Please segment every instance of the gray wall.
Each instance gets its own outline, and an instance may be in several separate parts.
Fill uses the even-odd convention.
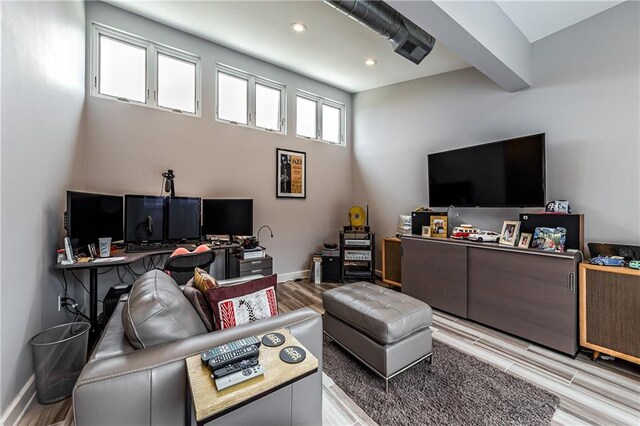
[[[165,26],[103,3],[87,3],[87,26],[93,20],[199,55],[202,59],[203,103],[202,118],[194,118],[88,96],[86,102],[88,136],[86,147],[87,180],[82,189],[120,194],[130,193],[159,194],[162,181],[161,173],[168,168],[175,170],[177,195],[211,197],[249,197],[254,199],[254,232],[263,224],[270,224],[275,236],[272,240],[264,230],[260,237],[274,259],[274,272],[283,273],[309,269],[310,254],[324,241],[337,239],[338,228],[346,219],[346,213],[351,201],[351,149],[307,140],[295,137],[295,90],[300,88],[346,104],[347,111],[351,111],[351,95],[283,69]],[[288,132],[286,136],[216,122],[214,116],[214,66],[217,61],[286,84],[288,93]],[[275,199],[276,171],[275,165],[277,147],[307,152],[307,200]],[[347,145],[351,144],[350,117],[347,121]]]
[[[379,236],[396,233],[398,215],[410,211],[418,205],[428,205],[426,159],[428,153],[545,131],[547,146],[547,199],[569,199],[575,213],[585,213],[585,241],[601,241],[639,244],[640,240],[640,205],[638,187],[640,182],[639,79],[639,2],[627,2],[539,41],[533,45],[533,88],[515,93],[507,93],[475,69],[470,68],[360,93],[354,96],[354,147],[353,176],[355,201],[369,202],[373,224]],[[458,209],[463,221],[499,231],[503,220],[517,219],[518,209]]]
[[[2,120],[1,191],[2,195],[1,234],[3,251],[1,277],[1,372],[0,407],[3,412],[33,372],[31,354],[28,340],[43,329],[67,321],[65,315],[57,311],[56,302],[61,288],[52,270],[56,250],[64,235],[62,227],[64,206],[61,194],[76,181],[82,180],[81,171],[76,167],[83,130],[82,121],[85,78],[85,18],[83,2],[2,2]]]

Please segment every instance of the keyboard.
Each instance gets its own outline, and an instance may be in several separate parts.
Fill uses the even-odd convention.
[[[162,242],[154,243],[144,243],[140,244],[132,243],[127,244],[125,252],[130,253],[136,253],[152,251],[171,250],[175,250],[177,247],[177,245],[173,243],[168,243]]]

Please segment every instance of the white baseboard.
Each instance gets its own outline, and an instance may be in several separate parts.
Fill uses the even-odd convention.
[[[304,279],[308,278],[309,276],[310,271],[308,270],[301,270],[303,271],[298,271],[285,273],[281,274],[277,274],[278,282],[280,283],[294,280],[299,278]]]
[[[7,408],[0,419],[0,425],[17,425],[23,417],[36,395],[35,384],[35,374],[32,374],[30,378]]]

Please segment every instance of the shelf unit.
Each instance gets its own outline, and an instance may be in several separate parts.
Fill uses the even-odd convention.
[[[358,281],[365,280],[375,282],[375,234],[370,232],[341,231],[340,234],[340,255],[341,277],[342,282],[359,280]]]

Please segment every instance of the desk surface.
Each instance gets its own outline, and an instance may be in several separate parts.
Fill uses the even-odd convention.
[[[203,364],[199,354],[186,359],[187,371],[190,389],[195,410],[196,421],[212,420],[305,377],[318,370],[318,359],[285,329],[275,330],[285,336],[285,343],[278,347],[272,347],[260,346],[259,363],[265,367],[265,374],[217,392],[209,367]],[[288,364],[280,360],[279,355],[281,349],[289,346],[298,346],[304,348],[307,354],[305,359],[297,364]],[[263,335],[259,335],[260,340]]]
[[[67,270],[72,270],[99,268],[106,268],[110,267],[128,265],[148,257],[154,256],[171,254],[176,249],[169,249],[148,251],[132,253],[127,253],[124,249],[114,252],[111,257],[125,257],[125,260],[101,262],[75,262],[77,263],[67,265],[59,264],[54,265],[54,269]],[[219,250],[227,250],[241,247],[239,243],[232,243],[231,244],[209,245],[210,249],[214,251]],[[191,250],[197,247],[193,244],[177,244],[177,247],[184,247]]]

